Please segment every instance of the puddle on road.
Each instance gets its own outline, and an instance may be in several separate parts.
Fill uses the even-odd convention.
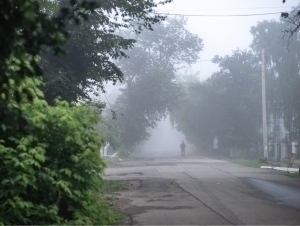
[[[283,185],[272,182],[262,180],[253,178],[247,178],[247,180],[252,186],[268,195],[270,198],[276,201],[276,203],[294,208],[300,210],[300,189],[298,189]]]

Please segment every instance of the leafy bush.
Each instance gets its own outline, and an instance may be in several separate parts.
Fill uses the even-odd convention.
[[[98,124],[96,128],[100,131],[106,141],[110,143],[110,145],[113,149],[117,149],[119,148],[121,143],[120,136],[120,132],[118,128],[112,121],[114,119],[110,119],[108,118],[112,115],[104,115],[106,116],[102,117],[101,123]]]
[[[268,162],[267,158],[261,157],[258,159],[258,162],[264,164],[268,164]]]
[[[128,149],[124,148],[120,148],[118,151],[118,156],[122,158],[129,158],[131,155],[131,151]]]
[[[23,99],[19,105],[12,101],[11,105],[25,116],[29,128],[27,132],[17,131],[13,134],[11,130],[7,129],[9,136],[0,142],[0,173],[1,177],[0,198],[0,223],[9,225],[26,224],[110,224],[111,220],[109,207],[99,202],[99,190],[103,182],[101,178],[105,165],[99,155],[99,150],[102,140],[101,136],[93,129],[99,117],[90,107],[85,105],[77,106],[61,101],[57,101],[55,106],[49,106],[42,98],[41,94],[37,88],[38,82],[31,80],[26,80],[18,89],[26,86],[36,96],[31,103]]]

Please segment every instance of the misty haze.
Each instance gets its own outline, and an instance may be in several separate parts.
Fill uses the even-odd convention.
[[[164,120],[165,121],[160,121],[155,129],[150,130],[149,133],[152,134],[151,138],[137,146],[135,155],[141,157],[165,157],[163,158],[169,157],[180,156],[180,144],[182,141],[186,141],[185,135],[181,133],[171,126],[169,117]],[[187,144],[186,151],[188,154],[192,154],[195,149],[194,145],[190,144]]]
[[[7,0],[0,2],[0,117],[1,121],[0,132],[0,225],[299,225],[300,217],[300,2],[296,0],[205,0]]]

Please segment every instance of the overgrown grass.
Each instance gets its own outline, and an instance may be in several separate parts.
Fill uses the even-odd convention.
[[[288,172],[287,171],[286,176],[293,178],[300,178],[300,172]]]
[[[109,168],[117,167],[118,166],[118,162],[115,160],[114,160],[109,159],[105,160],[106,167]]]
[[[105,179],[104,184],[102,188],[102,192],[105,194],[110,194],[114,192],[119,191],[126,190],[129,186],[129,182],[125,181],[116,181],[110,180],[106,180]]]
[[[132,155],[130,155],[118,154],[118,157],[114,158],[109,158],[105,159],[105,163],[107,168],[122,167],[121,161],[122,162],[137,160],[139,158]]]
[[[270,165],[267,163],[265,163],[261,161],[258,159],[253,160],[243,159],[228,159],[230,158],[226,159],[226,161],[237,164],[249,167],[258,168],[260,168],[260,166],[266,165]]]
[[[112,193],[115,192],[125,190],[129,187],[129,183],[128,182],[120,181],[113,181],[105,180],[102,188],[101,189],[100,200],[101,206],[106,207],[106,209],[109,209],[109,215],[111,224],[109,225],[118,225],[122,224],[122,223],[125,218],[124,214],[123,214],[119,212],[114,209],[114,201],[115,199]]]

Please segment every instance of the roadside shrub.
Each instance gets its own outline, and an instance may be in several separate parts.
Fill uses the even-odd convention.
[[[36,96],[33,101],[29,103],[24,99],[19,105],[12,101],[10,105],[21,112],[25,116],[29,128],[25,132],[7,129],[7,136],[1,136],[0,145],[0,204],[0,224],[11,225],[17,225],[32,224],[36,225],[63,224],[90,224],[110,224],[111,219],[109,208],[99,202],[99,190],[103,182],[101,178],[105,165],[99,155],[99,148],[103,138],[94,130],[94,126],[98,121],[99,116],[89,107],[84,105],[78,106],[61,101],[57,101],[55,106],[50,106],[43,100],[40,92],[37,88],[37,82],[32,80],[26,80],[18,89],[26,86]]]
[[[268,162],[267,158],[262,157],[261,156],[258,160],[259,163],[263,164],[267,164]]]
[[[131,151],[127,149],[121,148],[118,150],[118,157],[123,158],[129,158],[131,155]]]

